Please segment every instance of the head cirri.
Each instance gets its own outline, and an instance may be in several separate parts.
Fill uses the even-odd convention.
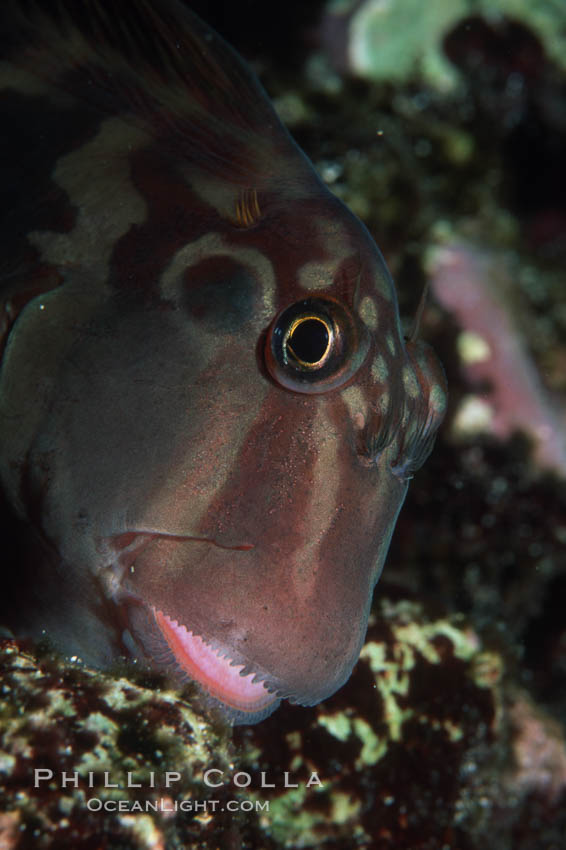
[[[34,566],[34,592],[19,595],[11,620],[22,633],[47,633],[64,650],[100,665],[125,652],[155,659],[196,680],[233,722],[255,722],[271,712],[283,697],[308,706],[326,698],[347,680],[363,643],[371,598],[411,476],[429,454],[446,403],[442,370],[428,346],[402,338],[394,287],[382,257],[364,226],[326,189],[279,121],[254,75],[224,41],[174,0],[120,6],[99,0],[48,2],[3,5],[0,95],[8,129],[4,206],[0,394],[0,476],[6,498],[46,544],[46,565]]]

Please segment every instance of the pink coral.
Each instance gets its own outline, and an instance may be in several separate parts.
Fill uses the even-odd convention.
[[[563,425],[544,389],[534,364],[508,305],[512,282],[508,261],[505,256],[462,241],[454,241],[431,251],[428,264],[431,289],[438,302],[455,317],[462,329],[484,343],[484,349],[462,364],[466,378],[475,386],[488,386],[487,390],[480,393],[482,399],[491,409],[490,432],[502,439],[507,439],[515,429],[526,433],[534,442],[534,461],[539,468],[549,469],[566,476],[566,438]]]
[[[509,712],[512,725],[515,731],[513,742],[513,750],[515,761],[512,783],[516,789],[527,793],[534,792],[547,798],[550,804],[556,803],[566,789],[566,744],[563,730],[558,722],[546,715],[543,710],[534,705],[526,695],[519,695]]]

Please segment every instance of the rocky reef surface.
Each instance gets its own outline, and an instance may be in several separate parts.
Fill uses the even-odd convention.
[[[433,455],[412,483],[376,594],[367,642],[349,684],[322,705],[306,709],[287,704],[259,726],[229,730],[199,707],[191,692],[175,693],[159,678],[124,670],[105,675],[7,637],[0,650],[0,849],[259,848],[310,847],[379,850],[561,850],[566,844],[566,465],[566,199],[566,80],[563,60],[564,4],[552,1],[495,0],[491,2],[342,2],[287,5],[269,16],[252,2],[192,4],[253,60],[284,119],[329,186],[362,217],[385,254],[396,280],[408,333],[425,285],[430,289],[420,333],[441,354],[450,386],[450,410]],[[101,810],[88,809],[90,799],[101,800]],[[62,771],[72,779],[62,788]]]

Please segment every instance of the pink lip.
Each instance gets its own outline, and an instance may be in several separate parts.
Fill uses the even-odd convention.
[[[127,569],[133,564],[135,560],[151,541],[157,538],[183,542],[195,542],[206,543],[222,549],[241,551],[248,551],[255,548],[255,544],[246,542],[234,545],[225,545],[211,538],[145,530],[133,530],[111,537],[114,549],[119,553],[119,562],[121,566]]]
[[[185,542],[189,541],[198,542],[205,542],[222,549],[247,551],[255,548],[255,544],[247,542],[231,545],[225,545],[212,538],[204,537],[193,535],[184,535],[166,532],[150,530],[136,529],[116,535],[111,538],[114,548],[119,551],[132,550],[139,551],[140,546],[148,543],[155,538],[160,538]]]
[[[199,635],[195,634],[154,606],[150,606],[158,628],[171,650],[178,665],[210,695],[236,711],[251,715],[264,711],[280,700],[276,695],[269,692],[262,681],[252,681],[259,675],[253,672],[241,675],[246,665],[234,663],[227,653],[212,647]],[[117,535],[113,540],[114,548],[119,554],[120,564],[128,570],[133,565],[141,553],[156,537],[174,541],[208,543],[223,549],[247,551],[253,549],[254,545],[250,543],[226,546],[208,538],[142,530],[136,530]]]
[[[242,675],[245,664],[232,664],[230,658],[222,655],[205,642],[200,636],[195,635],[160,611],[153,607],[152,610],[157,624],[175,657],[177,663],[213,697],[233,709],[251,714],[262,711],[279,699],[268,691],[263,683],[254,681],[255,673]]]

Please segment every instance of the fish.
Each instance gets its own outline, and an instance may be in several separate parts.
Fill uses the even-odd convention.
[[[1,9],[0,98],[3,128],[0,293],[0,483],[29,555],[4,569],[4,622],[20,636],[48,639],[62,651],[100,669],[125,656],[197,683],[204,700],[232,723],[256,723],[285,701],[311,707],[332,694],[348,680],[363,644],[373,592],[412,476],[429,455],[447,403],[444,373],[435,353],[416,335],[403,337],[395,287],[382,255],[364,224],[329,191],[284,127],[254,73],[226,42],[178,0],[54,0],[6,0]]]

